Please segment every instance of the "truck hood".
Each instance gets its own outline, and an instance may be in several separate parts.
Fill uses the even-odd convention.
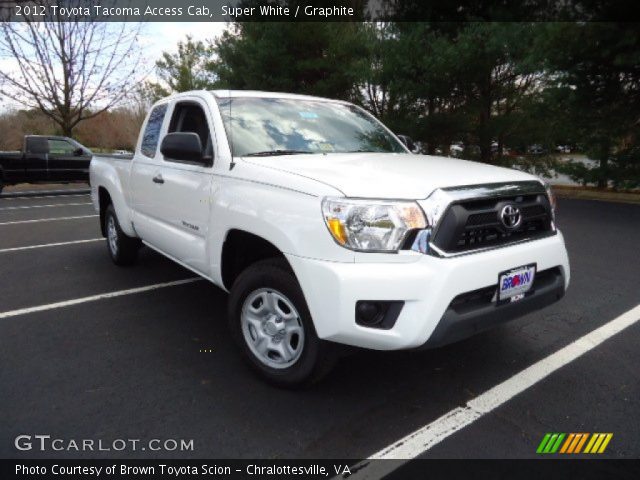
[[[334,154],[312,154],[265,157],[244,157],[243,160],[249,163],[309,178],[336,188],[346,196],[368,198],[423,199],[436,189],[446,187],[516,181],[539,180],[535,176],[515,170],[474,162],[443,157],[407,154],[383,153],[336,153]]]

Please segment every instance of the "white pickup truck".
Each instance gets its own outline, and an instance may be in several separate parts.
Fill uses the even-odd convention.
[[[515,170],[448,158],[412,154],[401,140],[366,111],[347,102],[289,94],[228,90],[188,92],[167,97],[154,105],[143,126],[133,159],[94,158],[90,169],[92,196],[112,260],[118,265],[132,264],[143,243],[229,292],[228,317],[231,332],[248,361],[265,379],[282,386],[300,385],[321,377],[331,363],[335,343],[381,350],[431,348],[455,341],[558,301],[569,285],[570,269],[563,237],[555,224],[553,195],[537,177]]]

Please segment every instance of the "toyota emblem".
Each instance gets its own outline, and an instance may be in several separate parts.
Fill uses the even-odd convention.
[[[500,214],[500,219],[502,223],[506,228],[511,229],[515,229],[521,224],[522,220],[522,216],[521,212],[519,208],[513,205],[505,205]]]

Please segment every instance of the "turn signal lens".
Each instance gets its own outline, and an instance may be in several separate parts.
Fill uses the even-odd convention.
[[[336,218],[331,218],[326,221],[329,229],[336,241],[342,245],[344,245],[347,241],[346,232],[345,234],[344,228],[340,221]]]

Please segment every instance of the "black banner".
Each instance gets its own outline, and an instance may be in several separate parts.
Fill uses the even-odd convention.
[[[529,460],[438,460],[416,459],[410,461],[392,460],[315,460],[311,459],[295,460],[201,460],[0,460],[0,476],[3,480],[10,479],[134,479],[143,478],[166,479],[211,479],[216,478],[232,480],[241,479],[303,479],[307,480],[326,479],[376,479],[381,478],[397,480],[424,479],[507,479],[519,480],[525,478],[564,479],[577,478],[581,480],[604,479],[611,480],[640,478],[640,460],[551,459]]]
[[[636,0],[0,0],[0,21],[88,21],[163,22],[218,22],[241,21],[245,22],[334,21],[376,21],[441,22],[506,21],[616,21],[627,22],[640,21],[640,12]]]

